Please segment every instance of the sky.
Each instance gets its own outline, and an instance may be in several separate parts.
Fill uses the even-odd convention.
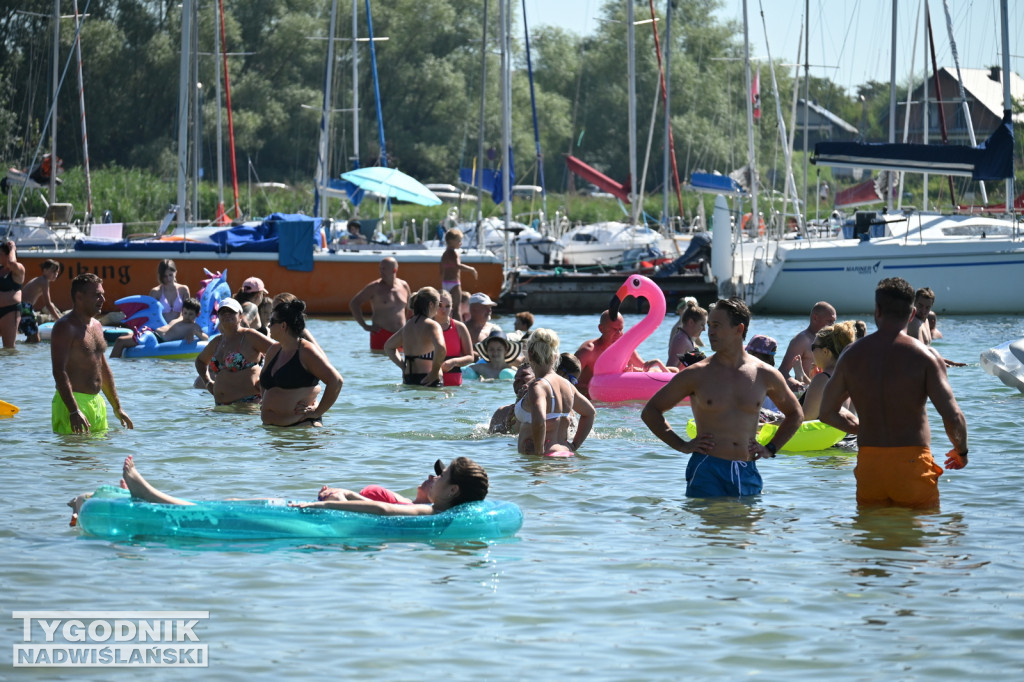
[[[812,76],[833,79],[853,94],[857,85],[870,81],[889,82],[892,14],[893,0],[811,0],[810,62]],[[948,0],[961,68],[985,68],[1001,64],[998,0]],[[748,0],[752,57],[766,59],[768,47],[773,59],[791,64],[796,61],[805,4],[803,0]],[[555,25],[582,35],[594,33],[604,0],[526,0],[526,13],[530,26]],[[923,0],[903,0],[898,3],[897,50],[897,82],[906,83],[913,58],[914,72],[921,74],[925,55],[923,41]],[[1013,71],[1024,76],[1024,0],[1009,0],[1010,65]],[[929,0],[938,66],[954,67],[941,0]],[[742,0],[724,0],[718,15],[723,20],[742,18]],[[663,14],[666,0],[655,0],[655,6]],[[764,40],[766,32],[759,14],[763,10],[769,41]],[[650,16],[637,11],[637,20]],[[913,48],[917,25],[917,50]],[[767,82],[767,75],[762,72],[762,83]]]

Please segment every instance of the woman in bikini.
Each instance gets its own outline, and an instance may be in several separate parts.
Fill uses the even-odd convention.
[[[574,385],[557,373],[555,368],[560,359],[558,337],[552,330],[540,328],[533,332],[527,345],[527,360],[533,368],[537,378],[529,385],[526,395],[515,404],[515,415],[520,424],[518,450],[521,454],[544,454],[553,455],[573,453],[583,444],[592,429],[596,412],[593,404],[576,389]],[[569,414],[574,410],[581,416],[574,439],[569,440]]]
[[[305,327],[305,302],[297,300],[280,304],[273,309],[268,324],[271,336],[275,343],[267,352],[267,358],[260,375],[260,382],[264,390],[261,406],[261,416],[264,425],[283,426],[312,425],[322,427],[322,417],[336,401],[342,388],[343,379],[318,346],[302,338]],[[319,403],[315,403],[321,381],[326,385]]]
[[[241,305],[234,299],[229,298],[221,301],[217,314],[220,334],[212,337],[195,361],[195,366],[199,376],[197,387],[206,389],[213,395],[218,405],[259,403],[261,399],[261,389],[259,383],[259,365],[264,355],[274,343],[271,339],[257,331],[240,326]]]
[[[697,349],[696,343],[701,333],[705,330],[708,315],[707,311],[699,306],[696,299],[692,297],[686,297],[677,308],[680,318],[670,333],[670,340],[666,364],[668,367],[679,368],[683,367],[681,356]]]
[[[843,350],[858,338],[859,328],[867,329],[862,321],[847,321],[825,327],[818,331],[811,346],[814,361],[817,371],[800,400],[803,407],[804,421],[818,420],[821,402],[826,385],[831,377],[839,357]],[[844,409],[848,409],[850,405],[848,400]]]
[[[159,284],[150,291],[149,295],[157,300],[161,306],[165,322],[169,323],[180,317],[183,303],[190,295],[190,291],[187,286],[176,282],[176,265],[172,259],[162,259],[158,265],[158,276]]]
[[[409,303],[414,315],[384,344],[384,350],[392,361],[403,371],[403,383],[407,385],[418,385],[436,387],[443,385],[440,376],[446,353],[446,346],[441,325],[433,319],[437,313],[441,297],[434,287],[424,287],[415,293]]]
[[[17,249],[15,243],[10,240],[6,240],[0,246],[0,336],[3,348],[14,348],[21,317],[22,289],[25,283],[25,267],[17,261]]]
[[[451,294],[447,291],[441,291],[437,314],[433,318],[440,326],[442,331],[446,350],[446,354],[442,369],[443,386],[458,386],[462,384],[462,368],[473,363],[472,343],[468,329],[464,323],[452,317],[453,301]]]

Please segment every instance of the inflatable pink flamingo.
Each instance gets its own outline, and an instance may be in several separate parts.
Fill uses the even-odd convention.
[[[669,372],[637,372],[625,371],[627,363],[634,350],[656,330],[665,318],[666,308],[664,293],[654,281],[641,275],[630,275],[610,302],[609,311],[616,316],[620,303],[630,296],[647,298],[650,307],[647,315],[610,346],[599,356],[594,365],[594,373],[589,385],[590,396],[596,401],[611,402],[649,399],[676,374]]]

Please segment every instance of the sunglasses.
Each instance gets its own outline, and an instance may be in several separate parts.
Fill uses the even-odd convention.
[[[818,349],[826,349],[826,346],[821,344],[812,344],[811,349],[812,351]]]

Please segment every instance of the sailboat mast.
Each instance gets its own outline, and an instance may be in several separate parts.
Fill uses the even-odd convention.
[[[324,218],[328,216],[327,203],[328,199],[326,190],[329,184],[329,173],[328,146],[330,134],[330,125],[332,106],[332,92],[337,0],[332,0],[328,37],[327,56],[325,70],[324,90],[317,163],[317,200],[316,212],[317,216]]]
[[[473,176],[470,185],[476,188],[477,198],[476,246],[479,250],[483,245],[483,194],[482,185],[484,158],[484,142],[485,108],[487,73],[487,20],[489,4],[489,0],[483,0],[483,27],[481,43],[481,78],[477,157],[472,167]]]
[[[747,0],[743,0],[744,51],[747,119],[748,145],[748,166],[750,175],[751,207],[751,219],[748,224],[752,235],[757,235],[759,224],[757,181],[754,132],[752,90],[750,61],[749,30]]]
[[[55,113],[59,84],[59,70],[58,66],[59,54],[60,26],[60,0],[54,0],[53,29],[52,78],[52,101],[54,105],[53,110]],[[56,200],[57,156],[57,115],[52,115],[50,120],[51,140],[50,158],[51,166],[49,181],[49,201],[52,205]]]
[[[91,223],[93,216],[93,208],[91,188],[91,179],[86,122],[86,115],[84,95],[84,84],[82,66],[81,43],[80,37],[81,29],[81,18],[78,11],[78,0],[74,0],[73,6],[74,10],[76,33],[75,38],[75,46],[77,58],[77,75],[79,95],[80,114],[83,154],[83,162],[86,196],[86,224]],[[52,169],[52,175],[56,176],[57,169],[55,157],[51,157]]]
[[[188,135],[188,111],[189,97],[188,84],[190,79],[189,66],[189,60],[191,52],[191,34],[192,0],[183,0],[181,19],[181,40],[179,74],[178,131],[177,145],[178,149],[177,178],[177,222],[182,226],[185,221],[187,149]]]
[[[217,218],[219,221],[225,214],[224,204],[223,157],[221,92],[221,64],[219,58],[221,50],[221,43],[219,31],[214,30],[215,50],[214,62],[215,66],[216,128],[216,168],[218,197]],[[221,14],[222,8],[221,3],[214,3],[216,25],[221,25]]]
[[[629,157],[630,179],[631,225],[637,225],[639,213],[637,185],[637,152],[636,129],[636,94],[635,79],[636,75],[634,6],[632,0],[627,0],[627,7],[628,96]]]
[[[898,4],[897,0],[892,0],[891,38],[890,90],[889,119],[889,130],[888,143],[895,143],[896,91],[896,51]],[[887,176],[888,189],[887,196],[887,211],[892,212],[894,207],[893,198],[894,176],[890,172]]]
[[[1008,0],[1001,0],[1000,4],[1002,59],[1002,68],[1001,73],[1004,101],[1004,118],[1009,117],[1012,111],[1012,100],[1010,84],[1011,73],[1010,68],[1010,57],[1008,19]],[[1014,209],[1014,174],[1010,173],[1005,182],[1006,209],[1008,213],[1012,213]]]
[[[501,153],[502,163],[502,194],[504,203],[505,241],[505,253],[509,254],[509,243],[510,233],[508,229],[512,221],[511,207],[512,203],[510,176],[511,169],[510,156],[511,151],[510,128],[510,56],[509,52],[510,12],[511,3],[506,0],[499,0],[501,43],[501,80],[502,96],[501,100],[502,120],[502,149]]]
[[[352,141],[354,166],[359,167],[360,154],[359,149],[359,98],[358,85],[359,79],[358,66],[359,62],[358,55],[358,0],[353,0],[352,5],[352,100],[353,134]]]

